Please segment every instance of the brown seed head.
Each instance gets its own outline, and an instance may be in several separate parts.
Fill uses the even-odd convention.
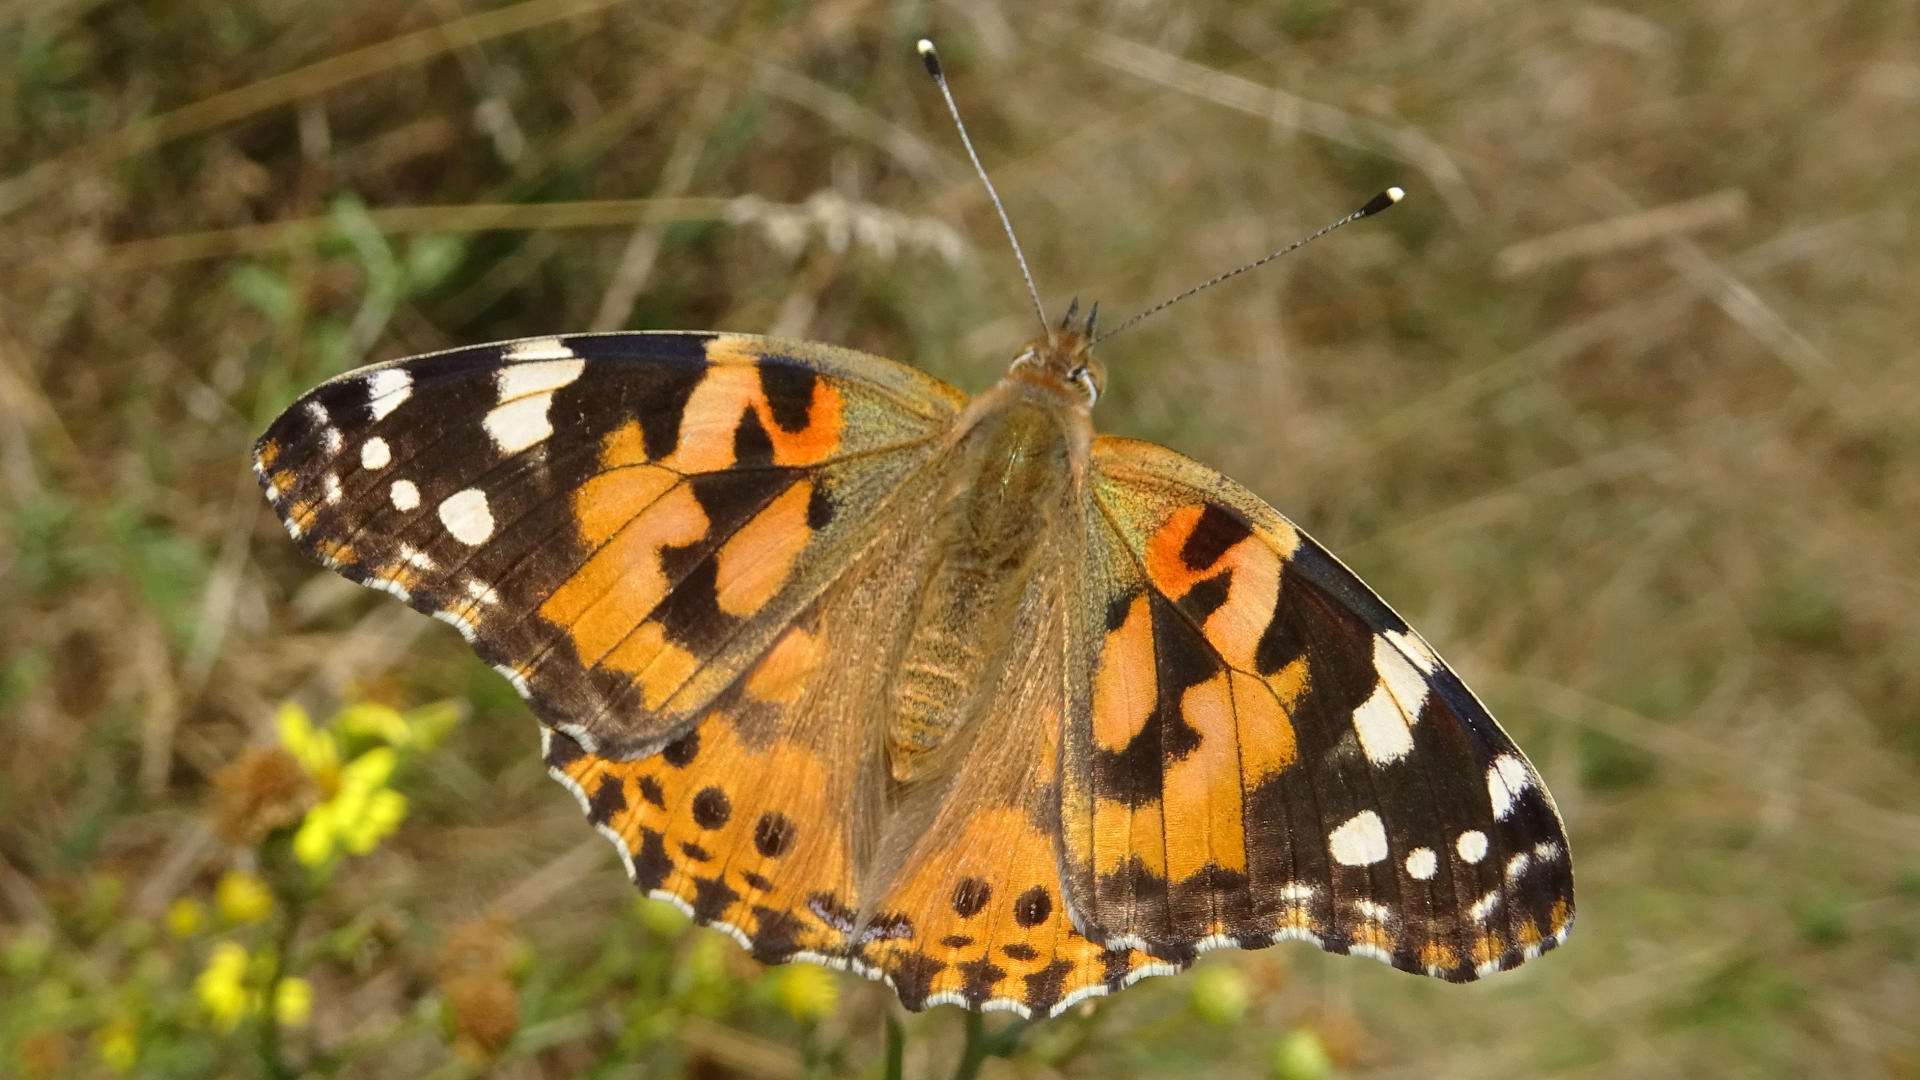
[[[451,1039],[456,1053],[470,1062],[481,1062],[492,1059],[506,1044],[518,1028],[518,1004],[514,986],[504,975],[492,970],[457,975],[441,982]]]
[[[214,793],[209,813],[212,829],[223,842],[235,847],[254,844],[271,832],[298,822],[319,797],[314,783],[291,753],[278,746],[248,746],[239,758],[214,777]]]
[[[521,947],[505,919],[494,915],[460,924],[449,931],[439,951],[436,964],[438,974],[443,983],[463,975],[482,973],[508,974],[519,959]]]

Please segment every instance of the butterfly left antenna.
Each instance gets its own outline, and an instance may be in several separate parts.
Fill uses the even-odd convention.
[[[974,168],[985,186],[998,213],[1019,265],[1035,309],[1044,331],[1050,331],[1046,314],[1027,263],[1004,207],[973,146],[945,77],[934,46],[930,40],[921,39],[916,46],[926,68],[940,90]]]

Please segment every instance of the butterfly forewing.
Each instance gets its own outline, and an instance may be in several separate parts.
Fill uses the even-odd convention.
[[[963,399],[951,388],[890,361],[824,346],[727,335],[634,333],[530,339],[412,358],[350,373],[310,391],[274,423],[256,446],[255,470],[289,531],[309,553],[352,579],[388,591],[457,627],[530,701],[543,718],[587,747],[618,757],[655,750],[697,716],[863,548],[883,503],[930,454]]]
[[[1521,752],[1432,650],[1343,566],[1250,493],[1196,463],[1148,443],[1098,438],[1087,574],[1082,625],[1099,635],[1085,722],[1068,730],[1062,767],[1063,837],[1072,899],[1089,935],[1180,960],[1215,944],[1254,946],[1297,937],[1451,980],[1465,980],[1521,962],[1562,940],[1572,917],[1571,879],[1563,830],[1543,786]]]

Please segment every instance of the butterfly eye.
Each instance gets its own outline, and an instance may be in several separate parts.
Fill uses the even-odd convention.
[[[1080,384],[1086,392],[1089,407],[1096,404],[1100,393],[1100,388],[1092,373],[1087,366],[1082,365],[1073,369],[1069,374],[1069,380]]]

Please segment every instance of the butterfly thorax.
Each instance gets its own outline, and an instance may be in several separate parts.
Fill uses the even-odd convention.
[[[942,461],[944,480],[936,496],[927,560],[921,573],[915,611],[894,678],[887,736],[892,775],[899,781],[911,780],[927,755],[952,741],[989,699],[1016,643],[1013,637],[1036,570],[1054,535],[1069,493],[1084,471],[1092,436],[1088,413],[1098,387],[1086,364],[1085,339],[1074,334],[1062,349],[1062,335],[1024,349],[1001,384],[975,398],[957,421]]]

